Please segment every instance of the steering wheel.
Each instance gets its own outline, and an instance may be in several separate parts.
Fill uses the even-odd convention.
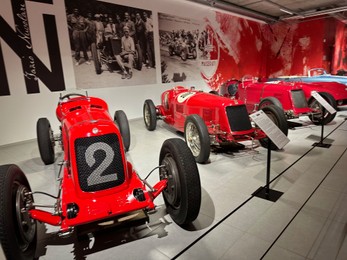
[[[61,97],[60,98],[61,102],[62,101],[66,99],[71,99],[69,98],[78,96],[82,97],[85,97],[85,95],[76,93],[70,93],[65,95]]]

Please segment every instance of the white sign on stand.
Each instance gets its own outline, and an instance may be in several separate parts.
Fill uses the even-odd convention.
[[[250,115],[251,119],[261,128],[268,137],[279,149],[281,149],[290,141],[288,138],[277,126],[262,110],[260,110]]]
[[[312,91],[311,94],[330,114],[333,114],[337,112],[321,95],[317,92],[316,91]]]

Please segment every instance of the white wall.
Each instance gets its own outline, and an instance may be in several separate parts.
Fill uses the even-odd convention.
[[[50,121],[53,129],[57,134],[59,127],[58,122],[55,116],[55,108],[58,101],[59,93],[49,91],[40,81],[40,94],[27,94],[20,59],[4,41],[0,39],[1,46],[6,64],[6,70],[11,92],[11,96],[0,96],[0,117],[1,121],[0,140],[0,145],[4,145],[36,138],[36,123],[39,117],[47,117]],[[67,29],[65,8],[63,0],[53,0],[54,5],[49,5],[27,1],[26,2],[34,52],[49,67],[48,53],[45,41],[40,35],[45,35],[42,20],[42,14],[54,14],[56,19],[62,58],[65,82],[68,89],[72,90],[76,89],[75,80]],[[161,84],[160,66],[157,66],[157,84],[97,89],[88,89],[88,95],[101,97],[108,103],[110,112],[113,116],[114,110],[121,109],[125,111],[129,119],[141,118],[144,99],[151,98],[157,105],[160,100],[160,95],[163,91],[172,87],[175,83]],[[110,0],[106,2],[152,10],[155,29],[155,50],[156,64],[160,64],[160,59],[158,33],[158,12],[201,20],[204,15],[215,15],[211,8],[207,8],[187,1],[155,0],[140,1],[136,0]],[[0,13],[9,24],[14,28],[10,0],[1,0]],[[195,82],[182,82],[181,85],[194,85],[199,89],[209,90],[203,81]]]

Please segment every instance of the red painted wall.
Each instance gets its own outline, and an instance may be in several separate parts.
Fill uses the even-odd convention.
[[[333,61],[332,70],[335,74],[339,69],[346,70],[347,70],[347,25],[339,21],[338,20],[336,24],[336,28],[335,45],[333,51]]]
[[[346,47],[347,39],[347,29],[342,23],[333,18],[323,18],[304,22],[278,23],[272,25],[259,23],[230,15],[216,12],[216,16],[214,20],[210,20],[206,19],[207,25],[214,32],[219,51],[219,60],[215,74],[211,78],[201,73],[212,89],[216,89],[227,80],[231,78],[241,79],[245,75],[250,75],[260,77],[272,77],[290,75],[307,75],[308,69],[315,68],[324,68],[329,72],[336,72],[337,69],[347,69],[347,51]]]
[[[335,25],[334,21],[330,19],[321,19],[317,20],[288,25],[288,24],[281,23],[265,26],[264,33],[264,37],[270,49],[267,64],[267,75],[271,77],[273,76],[294,75],[307,75],[307,70],[313,68],[319,68],[323,67],[330,71],[330,63],[332,56],[330,48],[334,39]]]

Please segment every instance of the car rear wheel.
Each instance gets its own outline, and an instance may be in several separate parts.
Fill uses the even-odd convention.
[[[139,44],[136,44],[136,58],[134,60],[135,64],[135,68],[140,71],[142,70],[143,64],[143,54],[141,48]]]
[[[197,52],[194,46],[194,50],[193,48],[192,53],[193,59],[196,59],[197,57]]]
[[[96,45],[96,43],[92,43],[90,47],[91,48],[92,56],[94,64],[96,74],[100,75],[102,71],[101,69],[101,65],[98,52]]]
[[[2,202],[0,204],[0,236],[2,248],[7,259],[34,259],[37,241],[37,234],[36,221],[31,218],[28,212],[27,207],[33,203],[32,195],[28,194],[31,190],[27,178],[17,165],[4,165],[0,167],[0,194]]]
[[[204,122],[200,116],[196,114],[194,114],[187,117],[185,122],[184,131],[184,136],[188,146],[192,152],[192,153],[197,163],[205,163],[208,161],[210,154],[210,139],[209,135],[208,130]]]
[[[259,104],[259,110],[266,106],[273,105],[274,105],[282,109],[283,110],[282,104],[281,103],[277,98],[273,97],[267,97],[263,99],[262,99],[260,103]]]
[[[122,137],[125,150],[128,151],[130,146],[131,139],[130,138],[130,129],[127,117],[124,111],[120,110],[119,110],[115,112],[114,116],[114,120],[115,122],[118,126]]]
[[[160,154],[159,163],[165,167],[160,168],[160,180],[167,179],[168,183],[166,188],[163,192],[163,195],[167,210],[173,220],[179,225],[184,225],[192,222],[197,218],[200,210],[201,200],[201,184],[198,169],[191,152],[184,141],[178,138],[171,138],[173,139],[168,139],[163,143]]]
[[[311,97],[308,103],[309,106],[312,110],[318,112],[313,115],[309,115],[310,120],[316,125],[325,125],[329,123],[335,118],[336,114],[337,113],[331,114],[325,109],[324,110],[324,114],[322,119],[322,114],[323,108],[322,106],[315,98]],[[337,109],[337,105],[336,101],[332,95],[328,93],[324,92],[319,92],[319,93],[335,110]]]
[[[148,99],[146,99],[143,108],[143,113],[144,121],[146,128],[150,131],[152,131],[156,129],[157,121],[156,108],[152,100]]]
[[[39,150],[41,158],[45,165],[48,165],[54,163],[55,157],[54,147],[55,143],[52,129],[51,128],[49,120],[46,118],[40,118],[37,122],[37,137]]]
[[[269,105],[262,108],[264,112],[275,124],[287,137],[288,134],[288,124],[283,109],[282,109],[275,105]],[[260,144],[264,147],[267,148],[269,143],[269,138],[264,138],[259,140]],[[277,150],[279,149],[272,141],[271,144],[270,149],[273,150]]]

